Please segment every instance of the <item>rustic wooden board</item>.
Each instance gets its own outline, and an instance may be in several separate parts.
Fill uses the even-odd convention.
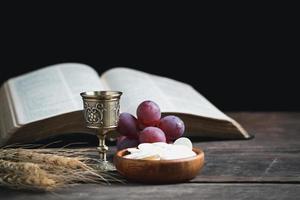
[[[201,173],[194,179],[193,178],[192,182],[256,182],[254,183],[263,182],[278,182],[300,183],[300,153],[280,153],[276,152],[264,153],[260,152],[234,151],[227,151],[223,152],[219,151],[206,151],[206,162]]]
[[[294,200],[299,199],[300,191],[300,185],[296,184],[201,184],[192,183],[188,184],[162,185],[116,185],[112,186],[90,185],[92,184],[78,186],[53,193],[43,194],[36,194],[28,192],[19,192],[8,190],[0,190],[0,197],[12,200],[24,200],[22,199],[38,200],[42,199],[47,200],[66,199],[75,200],[84,199],[92,200],[107,199],[105,200],[113,199],[140,199],[147,200],[162,199],[167,200],[182,199],[199,199],[203,200],[208,199],[237,199],[241,200],[256,199],[274,199],[279,200],[283,199]]]
[[[255,135],[254,139],[248,140],[218,141],[201,141],[201,139],[196,139],[195,146],[203,148],[206,158],[206,163],[202,171],[192,182],[287,182],[300,183],[300,177],[300,113],[231,113],[230,115],[238,121],[251,133]]]
[[[101,185],[80,185],[75,187],[62,190],[52,194],[35,194],[28,192],[14,191],[0,188],[0,198],[15,199],[68,199],[135,199],[190,199],[299,199],[300,191],[300,113],[252,113],[246,112],[244,113],[228,113],[235,119],[243,125],[245,129],[255,136],[252,140],[244,140],[212,141],[197,138],[193,138],[194,146],[202,148],[205,152],[206,162],[202,172],[194,179],[188,183],[183,184],[165,185],[142,185],[136,184],[103,186]],[[92,156],[97,156],[95,149],[91,148],[86,153]],[[116,148],[110,147],[111,157]]]

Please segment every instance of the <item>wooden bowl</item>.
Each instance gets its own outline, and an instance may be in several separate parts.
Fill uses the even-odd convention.
[[[145,183],[152,183],[156,184],[165,183],[174,183],[185,182],[192,179],[197,175],[204,164],[204,153],[201,149],[193,148],[193,150],[197,155],[193,157],[181,159],[169,160],[143,160],[123,158],[124,155],[128,154],[126,150],[118,151],[114,157],[114,163],[118,172],[122,175],[127,179],[131,181]]]

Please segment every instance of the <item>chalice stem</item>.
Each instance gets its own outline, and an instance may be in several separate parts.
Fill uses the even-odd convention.
[[[99,140],[99,144],[98,148],[100,156],[100,160],[105,162],[107,161],[107,157],[106,154],[108,150],[108,148],[105,143],[105,140],[107,132],[106,130],[101,129],[99,134],[97,135]]]

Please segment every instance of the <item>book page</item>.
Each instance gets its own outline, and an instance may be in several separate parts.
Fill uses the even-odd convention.
[[[222,112],[191,86],[185,83],[174,80],[167,78],[152,75],[151,77],[158,87],[163,91],[167,98],[173,105],[175,109],[171,110],[167,110],[163,112],[175,112],[189,114],[198,115],[211,118],[226,120],[232,120]]]
[[[169,110],[173,108],[173,105],[168,100],[161,89],[156,85],[148,74],[125,68],[114,68],[103,73],[101,77],[102,81],[106,82],[111,90],[117,90],[123,92],[123,94],[121,97],[121,102],[120,107],[122,112],[128,112],[134,115],[136,114],[136,108],[142,101],[147,100],[151,100],[155,102],[160,106],[162,110]]]
[[[167,78],[154,75],[127,68],[114,68],[104,73],[101,77],[109,85],[110,89],[122,91],[124,94],[121,98],[121,110],[135,115],[137,105],[145,100],[151,100],[157,102],[163,112],[176,112],[202,116],[216,119],[231,120],[231,119],[219,110],[206,99],[202,95],[189,85],[184,83]]]
[[[31,72],[9,80],[8,82],[17,118],[17,123],[22,125],[28,123],[65,113],[83,109],[82,108],[82,102],[80,92],[94,90],[102,90],[102,85],[98,75],[94,69],[86,65],[74,63],[68,63],[64,64],[55,65]]]

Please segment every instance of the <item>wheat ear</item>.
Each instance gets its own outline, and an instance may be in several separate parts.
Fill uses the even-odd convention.
[[[58,186],[58,184],[55,180],[51,179],[47,173],[47,172],[42,169],[37,165],[32,163],[20,162],[13,162],[4,160],[0,160],[0,184],[5,185],[12,188],[28,188],[37,189],[50,190]]]
[[[35,152],[31,150],[21,149],[6,149],[8,150],[3,150],[2,154],[0,156],[1,159],[5,159],[19,161],[29,162],[43,164],[47,164],[57,166],[65,167],[69,169],[91,169],[87,165],[82,162],[81,162],[79,158],[73,158],[69,157],[50,154],[40,153]]]

